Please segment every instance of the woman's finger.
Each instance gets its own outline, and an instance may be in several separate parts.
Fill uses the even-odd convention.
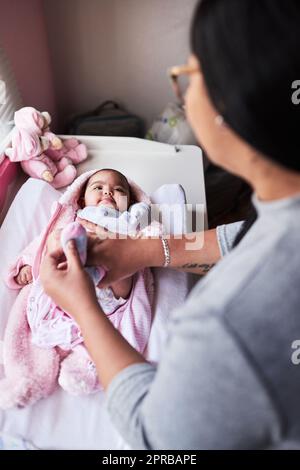
[[[47,240],[47,250],[50,252],[57,249],[61,246],[60,240],[62,229],[56,229],[50,234]]]
[[[105,228],[100,226],[96,226],[96,230],[95,230],[97,237],[101,239],[102,240],[104,240],[108,238],[116,238],[116,234],[112,233],[114,232],[107,231],[109,230]]]
[[[74,240],[70,240],[67,244],[66,256],[67,260],[68,267],[71,268],[73,267],[77,269],[83,269],[82,265],[75,241]]]
[[[52,231],[54,239],[59,240],[60,240],[61,235],[62,231],[62,228],[58,228],[60,229],[55,229],[53,233]]]
[[[99,225],[93,223],[89,221],[77,217],[77,221],[84,227],[91,232],[96,234],[100,239],[112,238],[116,237],[114,233],[110,232],[105,228]]]
[[[57,266],[57,269],[62,270],[68,269],[67,268],[67,261],[62,261],[64,262],[60,262]]]
[[[82,219],[79,217],[77,217],[76,220],[78,222],[85,228],[90,231],[95,232],[97,228],[97,225],[91,222],[84,219]]]
[[[65,259],[65,255],[62,247],[60,247],[50,252],[48,258],[49,258],[49,262],[56,266],[59,265],[57,264],[63,260],[61,259]]]
[[[64,256],[64,253],[62,248],[58,248],[58,249],[46,254],[43,259],[41,265],[40,273],[41,277],[45,279],[46,282],[48,276],[52,275],[55,271],[57,271],[59,263],[61,263],[62,260]]]

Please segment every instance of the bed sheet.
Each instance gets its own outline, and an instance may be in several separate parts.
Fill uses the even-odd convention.
[[[105,407],[105,398],[102,392],[85,397],[72,397],[59,388],[54,394],[30,407],[22,409],[14,409],[7,411],[0,411],[0,433],[27,442],[27,447],[33,446],[42,449],[129,449],[128,445],[118,434],[112,425]],[[44,182],[37,180],[29,179],[22,187],[18,193],[6,217],[0,230],[1,259],[0,274],[2,280],[5,268],[42,228],[49,220],[51,203],[59,198],[60,193]],[[173,308],[183,302],[189,290],[190,280],[187,274],[167,269],[156,269],[154,273],[155,283],[155,310],[152,328],[147,350],[148,358],[154,361],[158,361],[162,353],[167,335],[168,318]],[[151,198],[154,203],[180,203],[183,208],[181,220],[177,218],[175,223],[170,221],[169,231],[179,233],[185,230],[184,192],[178,184],[167,184],[152,194]],[[0,327],[0,338],[2,339],[8,315],[17,293],[9,289],[0,281],[0,298],[1,304]]]

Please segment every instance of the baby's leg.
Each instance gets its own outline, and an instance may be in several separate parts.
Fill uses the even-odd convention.
[[[68,158],[66,157],[64,157],[60,159],[57,163],[58,172],[59,171],[65,170],[64,169],[65,167],[71,164],[72,166],[72,161]]]
[[[61,387],[66,391],[72,395],[84,395],[93,393],[103,389],[99,382],[96,369],[84,345],[80,344],[74,348],[67,358],[62,361],[60,374],[58,381]]]
[[[36,160],[33,162],[30,160],[26,161],[21,161],[21,165],[25,172],[26,172],[30,175],[37,177],[44,180],[45,181],[50,183],[54,180],[54,176],[57,172],[56,167],[52,165],[47,165],[47,163],[42,160]],[[32,166],[33,168],[34,166],[34,172],[33,170]]]
[[[67,165],[64,169],[60,171],[56,174],[52,183],[52,186],[57,189],[64,187],[72,183],[76,177],[77,173],[77,172],[76,168],[72,165]]]

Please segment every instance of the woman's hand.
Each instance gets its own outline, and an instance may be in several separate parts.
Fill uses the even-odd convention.
[[[163,252],[160,239],[142,238],[131,238],[133,237],[121,238],[90,222],[85,221],[82,219],[77,219],[88,231],[88,254],[87,265],[93,265],[102,266],[107,270],[107,274],[99,284],[100,288],[108,287],[116,281],[130,277],[138,271],[149,266],[161,266],[163,263]]]
[[[74,241],[70,241],[67,246],[66,257],[66,263],[61,263],[64,257],[63,251],[60,247],[57,251],[47,253],[42,261],[40,271],[40,278],[46,293],[51,297],[53,301],[65,311],[71,314],[75,319],[87,313],[91,308],[98,307],[98,303],[93,282],[83,268]]]
[[[48,237],[46,247],[47,245],[47,250],[48,252],[52,252],[56,251],[61,248],[61,244],[60,240],[62,229],[57,229],[53,231],[52,231]]]

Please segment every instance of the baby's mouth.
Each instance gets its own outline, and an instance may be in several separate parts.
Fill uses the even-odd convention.
[[[115,201],[111,198],[106,198],[102,199],[99,203],[100,204],[111,204],[115,205]]]

